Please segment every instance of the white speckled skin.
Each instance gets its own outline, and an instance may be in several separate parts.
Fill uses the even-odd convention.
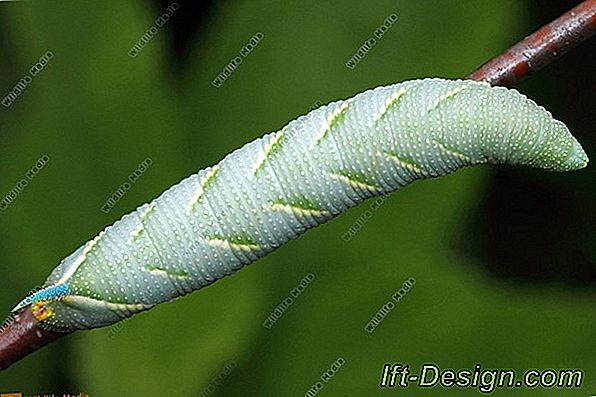
[[[174,299],[231,274],[299,235],[373,196],[389,193],[418,179],[445,175],[465,166],[486,163],[524,164],[556,171],[580,169],[587,164],[587,156],[562,122],[553,119],[547,111],[516,91],[471,81],[415,80],[367,91],[347,100],[331,103],[293,121],[279,131],[249,143],[225,157],[219,164],[191,176],[168,190],[152,202],[127,215],[64,260],[47,279],[46,286],[68,284],[69,296],[46,303],[52,314],[41,324],[51,330],[68,331],[105,326],[160,303]]]

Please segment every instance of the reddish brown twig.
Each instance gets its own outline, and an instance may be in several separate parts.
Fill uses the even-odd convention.
[[[556,20],[543,27],[517,44],[507,51],[486,63],[466,78],[486,81],[493,85],[511,85],[534,72],[589,38],[596,32],[596,0],[587,0],[582,3]],[[12,321],[7,326],[0,334],[0,370],[5,368],[45,345],[67,334],[46,331],[40,328],[30,309],[28,307]]]
[[[47,331],[39,328],[37,319],[33,315],[31,310],[26,309],[12,319],[0,334],[0,370],[7,368],[15,362],[66,334]]]
[[[589,38],[596,33],[596,0],[586,0],[577,6],[516,44],[506,51],[485,63],[475,71],[466,77],[466,79],[485,81],[493,85],[511,86],[520,80],[530,75],[556,59]]]

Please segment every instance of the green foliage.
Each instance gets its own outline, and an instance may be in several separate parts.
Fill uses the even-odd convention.
[[[55,55],[9,109],[0,108],[0,166],[3,191],[8,191],[44,153],[51,159],[6,211],[0,213],[1,312],[6,313],[64,257],[102,228],[196,170],[213,164],[228,152],[306,112],[312,102],[345,98],[371,87],[424,76],[460,77],[520,37],[517,1],[485,2],[428,2],[412,1],[274,2],[262,0],[221,3],[201,41],[194,47],[186,73],[172,72],[167,61],[167,25],[132,59],[127,52],[159,15],[159,10],[144,9],[141,2],[117,1],[91,3],[64,1],[59,4],[31,2],[3,5],[3,21],[9,34],[1,40],[12,58],[3,60],[0,89],[7,92],[48,49]],[[486,167],[416,184],[388,198],[348,244],[341,237],[365,208],[356,208],[234,275],[208,288],[107,329],[75,334],[33,355],[0,374],[0,391],[19,390],[27,394],[84,392],[91,396],[122,395],[200,395],[231,361],[236,366],[211,396],[270,396],[303,395],[339,356],[346,362],[319,394],[324,396],[392,394],[377,387],[384,362],[406,362],[415,368],[423,362],[435,362],[443,368],[471,368],[479,361],[484,367],[513,369],[576,367],[586,370],[585,394],[596,387],[594,294],[555,287],[514,286],[490,278],[469,258],[455,253],[452,243],[470,212],[480,204],[492,170]],[[418,281],[371,335],[363,329],[368,321],[409,276]],[[263,38],[219,89],[209,84],[255,32],[263,32]],[[399,18],[352,71],[344,63],[392,12]],[[317,277],[269,330],[261,324],[308,272]],[[107,215],[101,206],[136,167],[146,157],[153,163]],[[477,389],[435,389],[426,394],[478,395]],[[555,395],[551,390],[521,389],[527,395]],[[409,388],[408,395],[425,394],[423,390]]]

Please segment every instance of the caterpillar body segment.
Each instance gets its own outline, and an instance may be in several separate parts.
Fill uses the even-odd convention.
[[[586,167],[587,155],[563,123],[554,119],[551,114],[517,91],[472,81],[426,79],[408,81],[367,91],[349,99],[331,103],[296,119],[278,131],[264,136],[231,153],[216,165],[200,171],[167,190],[160,197],[125,216],[62,261],[45,282],[47,290],[60,286],[61,295],[39,295],[27,297],[17,309],[36,303],[46,306],[42,327],[62,332],[105,326],[208,285],[254,261],[303,233],[371,197],[389,193],[416,180],[446,175],[463,167],[487,163],[503,163],[532,166],[554,171],[568,171]]]

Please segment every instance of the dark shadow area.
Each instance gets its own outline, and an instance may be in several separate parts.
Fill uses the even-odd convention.
[[[191,0],[176,0],[180,7],[176,12],[173,18],[167,22],[169,33],[169,42],[168,49],[170,53],[169,60],[170,66],[176,72],[184,72],[190,51],[205,35],[209,26],[208,21],[213,18],[216,9],[215,0],[209,0],[195,1]],[[169,0],[154,0],[154,8],[157,8],[158,13],[168,8],[175,1]],[[222,0],[217,5],[222,7]]]
[[[472,217],[464,234],[457,237],[459,248],[475,256],[488,267],[489,272],[499,278],[536,283],[559,282],[571,285],[596,286],[596,253],[595,246],[596,205],[596,185],[584,182],[595,178],[586,175],[596,176],[594,161],[596,154],[596,140],[592,128],[594,121],[596,79],[593,72],[596,68],[596,42],[593,38],[516,87],[522,92],[551,110],[555,117],[565,122],[584,147],[591,159],[588,168],[577,173],[563,174],[547,174],[522,168],[508,167],[497,167],[484,201]],[[557,0],[547,3],[528,1],[526,5],[527,33],[562,14],[580,1]]]

